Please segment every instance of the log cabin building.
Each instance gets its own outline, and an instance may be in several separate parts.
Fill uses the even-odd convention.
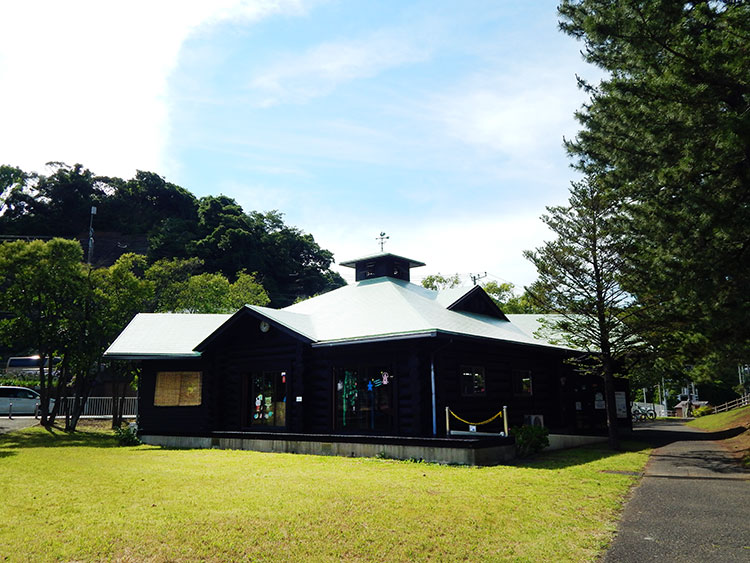
[[[410,270],[425,264],[386,252],[341,264],[356,269],[355,283],[279,310],[248,305],[233,314],[138,314],[106,352],[108,358],[141,361],[138,428],[144,442],[174,446],[233,447],[264,450],[361,455],[384,453],[389,455],[471,463],[495,463],[512,456],[512,438],[502,436],[505,423],[501,417],[476,429],[448,414],[446,407],[466,422],[485,421],[507,406],[507,425],[538,424],[560,435],[606,434],[602,380],[577,373],[565,360],[581,353],[538,336],[538,315],[505,315],[480,286],[433,291],[410,282]],[[625,380],[618,380],[618,409],[623,426],[629,426]],[[451,431],[479,430],[459,437]],[[460,456],[448,453],[449,448],[458,448]]]

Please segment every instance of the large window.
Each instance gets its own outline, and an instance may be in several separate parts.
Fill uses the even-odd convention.
[[[380,367],[368,367],[358,368],[351,367],[334,369],[335,393],[335,406],[336,426],[337,430],[348,431],[383,432],[392,430],[394,377],[388,368]]]
[[[484,368],[481,366],[460,366],[460,373],[461,395],[464,396],[484,396],[486,393]]]
[[[250,385],[249,426],[273,426],[277,427],[286,425],[286,382],[287,374],[283,371],[266,371],[252,374],[250,378]]]
[[[157,372],[154,400],[154,406],[197,406],[201,404],[202,382],[202,372]]]

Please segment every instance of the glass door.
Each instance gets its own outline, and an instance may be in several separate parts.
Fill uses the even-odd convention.
[[[251,427],[284,427],[286,423],[286,384],[287,374],[283,371],[264,371],[250,375],[248,421]]]
[[[363,368],[339,368],[334,370],[335,398],[335,426],[338,431],[358,431],[372,433],[382,433],[390,431],[393,425],[393,399],[394,377],[386,367],[367,367]]]

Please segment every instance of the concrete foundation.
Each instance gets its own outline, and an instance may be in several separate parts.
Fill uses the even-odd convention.
[[[267,452],[321,455],[334,455],[348,457],[381,457],[404,460],[411,459],[448,464],[486,466],[500,464],[515,458],[515,447],[513,443],[478,446],[473,444],[464,444],[448,445],[449,440],[435,439],[432,446],[429,439],[424,439],[410,443],[400,443],[396,440],[391,439],[381,442],[370,440],[366,442],[288,439],[258,438],[251,436],[224,435],[215,432],[214,435],[201,437],[179,436],[142,435],[141,439],[143,443],[171,448],[197,449],[209,448],[247,450]]]
[[[607,442],[608,438],[605,436],[591,436],[577,435],[551,434],[548,436],[549,442],[549,446],[544,450],[557,450],[577,447],[589,444]]]

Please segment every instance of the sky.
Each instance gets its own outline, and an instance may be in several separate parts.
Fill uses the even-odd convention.
[[[577,179],[563,148],[563,138],[573,138],[578,128],[573,113],[587,100],[576,84],[576,74],[591,79],[598,72],[582,61],[580,44],[557,30],[556,1],[470,0],[261,0],[70,2],[25,1],[0,3],[0,163],[44,173],[46,161],[79,162],[97,174],[131,178],[137,169],[155,172],[199,196],[224,194],[237,200],[246,211],[281,210],[286,223],[310,234],[340,262],[379,252],[378,234],[388,234],[384,250],[428,264],[412,271],[412,282],[430,274],[459,275],[469,285],[471,274],[487,274],[486,280],[510,281],[520,288],[536,279],[534,267],[521,254],[554,237],[540,219],[546,206],[566,203],[570,181]],[[334,266],[351,282],[354,271]]]

